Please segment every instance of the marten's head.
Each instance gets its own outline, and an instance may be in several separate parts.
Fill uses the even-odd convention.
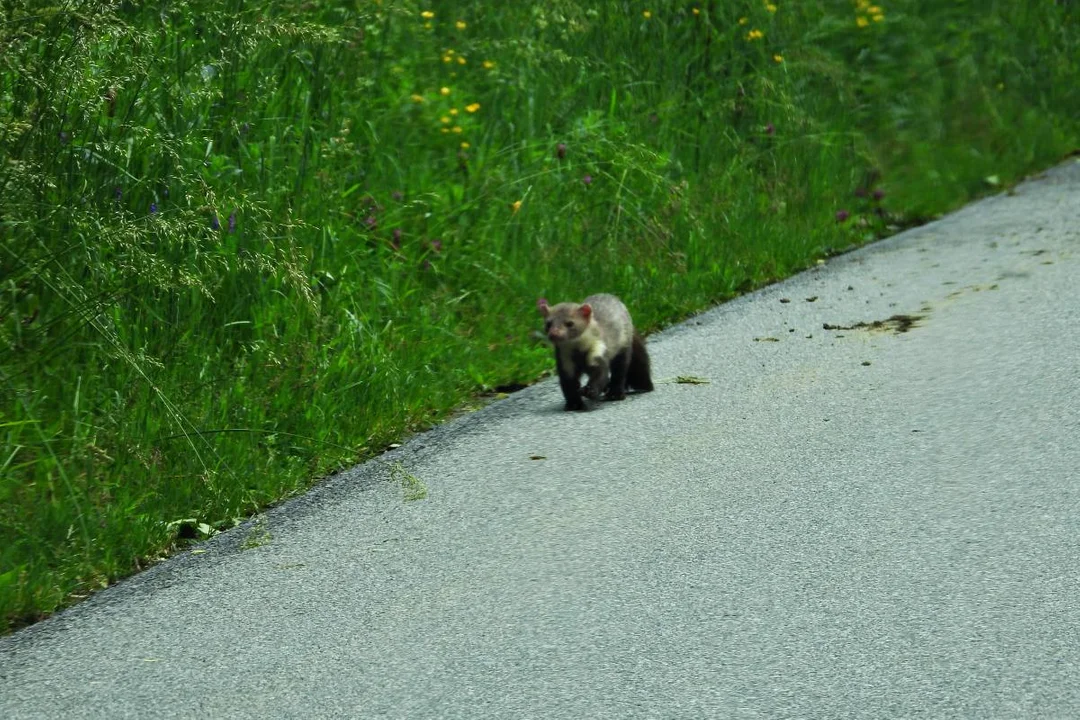
[[[536,303],[541,314],[545,319],[545,331],[549,340],[556,345],[579,338],[588,326],[592,315],[592,308],[589,304],[561,303],[550,307],[545,299],[541,299]]]

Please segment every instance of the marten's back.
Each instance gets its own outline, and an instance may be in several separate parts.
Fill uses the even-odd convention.
[[[592,308],[594,321],[600,332],[601,339],[608,348],[615,351],[630,347],[633,335],[633,323],[627,308],[616,296],[605,293],[588,296],[582,304],[589,304]]]

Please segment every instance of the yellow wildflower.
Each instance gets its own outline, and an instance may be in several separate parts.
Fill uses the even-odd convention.
[[[470,143],[466,142],[461,142],[460,146],[462,150],[469,149],[470,147]]]
[[[882,14],[878,14],[873,16],[874,23],[875,22],[882,22],[885,18],[886,17]]]
[[[746,35],[746,39],[750,41],[761,39],[764,35],[763,32],[757,29],[753,29]]]
[[[455,27],[459,30],[464,30],[467,26],[466,22],[460,20],[455,23]]]
[[[450,63],[452,60],[452,58],[449,54],[442,56],[442,61],[445,63]]]
[[[517,213],[520,209],[522,205],[522,200],[517,200],[511,204],[512,212]]]
[[[866,8],[866,12],[871,15],[882,14],[881,8],[877,6],[870,6]]]
[[[425,29],[430,30],[434,27],[433,26],[431,22],[427,22],[423,25]]]
[[[783,56],[779,54],[774,54],[773,58],[776,63],[782,63],[784,60]]]
[[[450,95],[451,91],[448,87],[444,87],[440,88],[440,95],[446,96]]]
[[[441,127],[440,129],[441,133],[447,134],[448,132],[449,134],[449,129],[445,127]]]
[[[465,57],[458,55],[457,60],[458,64],[464,65],[467,62]]]
[[[869,24],[869,20],[864,16],[858,16],[856,19],[857,26],[861,28],[865,27]]]
[[[694,15],[698,15],[700,14],[700,10],[699,9],[695,7],[696,8],[692,8],[692,12]]]
[[[458,110],[455,108],[451,108],[449,111],[449,115],[454,116],[458,115]]]
[[[444,116],[440,117],[440,122],[444,124],[448,124],[451,122],[451,118],[447,116]]]
[[[410,97],[413,102],[417,103],[421,103],[425,102],[425,98],[419,94],[412,94]]]
[[[435,18],[435,13],[430,11],[421,11],[421,17],[428,20]]]
[[[459,126],[455,126],[450,129],[454,133],[459,133],[463,132],[462,128]]]
[[[484,60],[482,64],[485,69],[492,69],[495,67],[495,63],[489,60]]]
[[[765,8],[769,13],[775,13],[777,10],[777,6],[774,4],[770,3],[766,3]]]
[[[745,25],[749,22],[747,17],[741,17],[738,19],[738,23],[740,26]]]
[[[647,10],[646,10],[642,12],[644,19],[650,19],[652,15],[651,11]]]
[[[466,111],[470,113],[475,113],[480,109],[481,105],[478,103],[472,103],[465,107]]]

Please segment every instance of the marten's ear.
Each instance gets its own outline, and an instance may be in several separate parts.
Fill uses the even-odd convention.
[[[549,313],[549,306],[547,300],[544,298],[539,298],[537,301],[537,307],[542,316],[547,317]]]
[[[584,304],[580,306],[580,312],[583,318],[587,320],[591,317],[592,309],[590,304]]]

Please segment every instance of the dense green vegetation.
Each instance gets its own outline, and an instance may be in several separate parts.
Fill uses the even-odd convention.
[[[1080,144],[1080,55],[1074,3],[916,0],[671,2],[535,0],[510,3],[390,0],[4,3],[0,39],[0,624],[8,628],[41,616],[166,554],[181,535],[221,528],[442,417],[478,391],[535,379],[549,368],[549,352],[532,337],[538,295],[561,301],[604,289],[622,295],[647,329],[807,266],[829,253],[918,221],[1056,161]]]

